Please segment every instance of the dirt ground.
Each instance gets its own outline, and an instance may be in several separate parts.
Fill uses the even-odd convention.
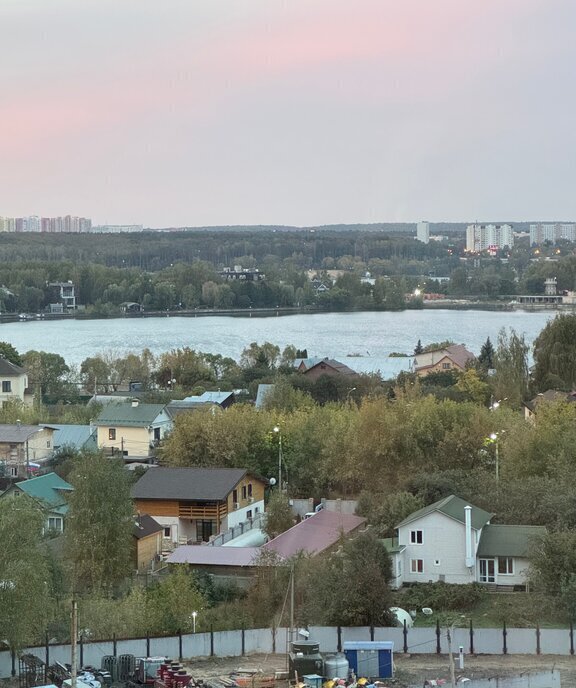
[[[472,657],[465,656],[465,669],[459,672],[456,660],[456,676],[464,676],[470,678],[480,678],[501,677],[555,669],[560,670],[563,686],[569,688],[576,687],[576,656],[572,657],[552,655],[539,656],[531,655],[484,655]],[[261,671],[265,674],[286,669],[286,660],[284,655],[266,655],[259,654],[238,658],[206,658],[185,663],[195,678],[209,681],[238,670]],[[421,687],[426,679],[450,678],[447,655],[407,655],[399,654],[394,656],[395,666],[395,679],[386,683],[397,688]]]

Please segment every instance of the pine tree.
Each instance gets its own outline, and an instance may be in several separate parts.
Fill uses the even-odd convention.
[[[414,350],[414,355],[418,355],[423,353],[424,350],[420,339],[419,339],[416,346]]]
[[[494,368],[494,359],[495,351],[493,346],[489,337],[488,337],[485,343],[482,345],[478,359],[478,363],[483,370],[489,370]]]

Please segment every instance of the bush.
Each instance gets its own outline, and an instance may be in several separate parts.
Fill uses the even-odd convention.
[[[435,612],[452,611],[468,611],[474,608],[486,595],[485,589],[477,583],[467,584],[450,584],[440,582],[436,583],[422,583],[403,589],[399,594],[399,602],[403,608],[420,610],[424,607],[431,607]]]

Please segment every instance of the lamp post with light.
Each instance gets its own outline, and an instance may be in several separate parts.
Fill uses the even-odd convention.
[[[275,426],[273,429],[273,432],[278,434],[279,441],[278,444],[278,487],[281,492],[282,490],[282,462],[283,458],[282,453],[282,435],[281,430],[279,426]]]
[[[191,617],[192,616],[193,628],[193,632],[195,635],[196,631],[196,625],[197,611],[192,611]]]

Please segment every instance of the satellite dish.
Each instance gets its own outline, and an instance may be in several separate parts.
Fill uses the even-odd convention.
[[[424,615],[429,616],[433,614],[433,610],[432,609],[428,607],[425,607],[421,610]]]
[[[275,478],[274,477],[270,477],[272,478],[269,478],[269,484],[270,486],[274,486],[276,483],[277,482]]]

